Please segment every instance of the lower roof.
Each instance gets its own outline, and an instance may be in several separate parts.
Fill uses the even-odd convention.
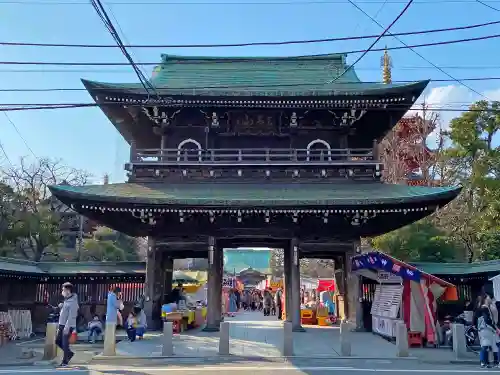
[[[316,183],[307,182],[283,183],[206,182],[202,183],[127,183],[79,186],[59,185],[50,187],[53,194],[58,198],[65,198],[65,200],[85,201],[89,203],[114,204],[151,205],[166,206],[170,205],[218,207],[252,207],[257,206],[280,207],[305,206],[358,206],[378,204],[423,203],[428,202],[449,201],[456,197],[460,191],[461,187],[434,187],[387,184],[376,182]]]

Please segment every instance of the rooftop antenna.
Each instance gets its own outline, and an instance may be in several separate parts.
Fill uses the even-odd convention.
[[[384,53],[381,59],[382,75],[382,80],[384,84],[391,84],[392,82],[392,59],[388,53],[387,47],[386,45]]]

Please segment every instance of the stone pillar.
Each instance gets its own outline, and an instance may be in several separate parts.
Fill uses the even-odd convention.
[[[168,295],[172,292],[173,286],[172,287],[173,274],[174,262],[173,258],[169,256],[165,256],[163,260],[164,280],[164,296]]]
[[[144,303],[144,311],[146,315],[147,321],[149,327],[156,327],[153,318],[153,300],[155,292],[156,256],[156,242],[154,238],[148,236],[148,245],[146,261],[146,271],[144,289],[145,302]]]
[[[291,275],[292,271],[292,255],[288,248],[284,248],[284,282],[285,304],[285,315],[286,315],[285,319],[288,323],[292,321],[292,317],[291,313],[292,309],[292,279]]]
[[[218,266],[216,276],[217,276],[216,281],[216,296],[217,300],[216,307],[216,314],[218,321],[218,326],[220,330],[220,323],[224,320],[222,314],[222,293],[223,273],[224,275],[223,268],[223,248],[215,244],[214,259],[218,262]]]
[[[292,330],[295,332],[303,332],[305,331],[301,324],[301,313],[300,308],[301,304],[300,291],[300,264],[298,243],[296,239],[292,239],[290,243],[288,251],[289,251],[292,259],[291,266],[291,308],[291,312]]]
[[[116,323],[114,322],[106,322],[105,326],[104,337],[104,347],[103,354],[106,356],[115,356],[116,354]]]
[[[45,340],[44,349],[43,360],[53,360],[57,355],[56,337],[57,333],[58,325],[57,323],[47,323],[46,332],[46,336]]]
[[[206,325],[203,330],[207,332],[218,332],[220,327],[221,313],[222,275],[221,264],[222,252],[220,248],[216,246],[216,242],[213,236],[209,238],[208,261],[207,299],[207,310]]]

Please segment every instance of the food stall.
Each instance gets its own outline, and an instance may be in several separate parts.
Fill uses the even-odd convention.
[[[433,344],[437,343],[436,317],[437,307],[436,299],[447,300],[458,300],[456,287],[452,284],[420,270],[386,254],[379,252],[370,252],[358,255],[352,258],[352,271],[361,275],[378,281],[371,312],[372,318],[372,330],[377,333],[390,338],[395,338],[395,328],[397,322],[402,321],[406,324],[408,330],[410,344],[422,344],[423,340]]]

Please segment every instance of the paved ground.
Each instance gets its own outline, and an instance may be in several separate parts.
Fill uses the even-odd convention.
[[[259,312],[243,312],[234,318],[229,318],[225,320],[231,323],[230,332],[230,354],[238,356],[267,357],[280,357],[283,343],[283,333],[282,322],[273,317],[265,317]],[[305,356],[338,357],[340,354],[339,327],[327,327],[305,326],[306,332],[294,333],[294,355],[299,356]],[[218,356],[218,349],[219,333],[206,333],[199,330],[195,331],[188,331],[180,335],[174,335],[174,352],[176,356],[197,357]],[[394,345],[381,338],[369,333],[352,333],[352,356],[378,358],[394,358],[396,353]],[[161,356],[161,333],[152,333],[142,342],[121,342],[117,344],[117,354],[125,356]]]
[[[243,375],[274,375],[278,373],[298,375],[307,374],[322,375],[336,373],[350,373],[362,375],[368,375],[374,372],[387,374],[389,375],[428,374],[462,374],[491,373],[500,374],[500,369],[492,369],[484,370],[476,366],[434,366],[419,364],[415,361],[378,361],[374,360],[368,361],[348,361],[340,363],[335,360],[316,360],[305,359],[289,362],[274,363],[266,362],[249,362],[220,365],[213,365],[200,362],[196,364],[183,365],[182,363],[156,366],[152,365],[146,367],[122,366],[92,366],[88,368],[78,367],[59,369],[47,368],[25,368],[0,369],[0,374],[25,374],[29,375],[42,374],[101,375],[153,375],[160,374],[199,375],[203,373],[210,375],[219,375],[223,373]]]

